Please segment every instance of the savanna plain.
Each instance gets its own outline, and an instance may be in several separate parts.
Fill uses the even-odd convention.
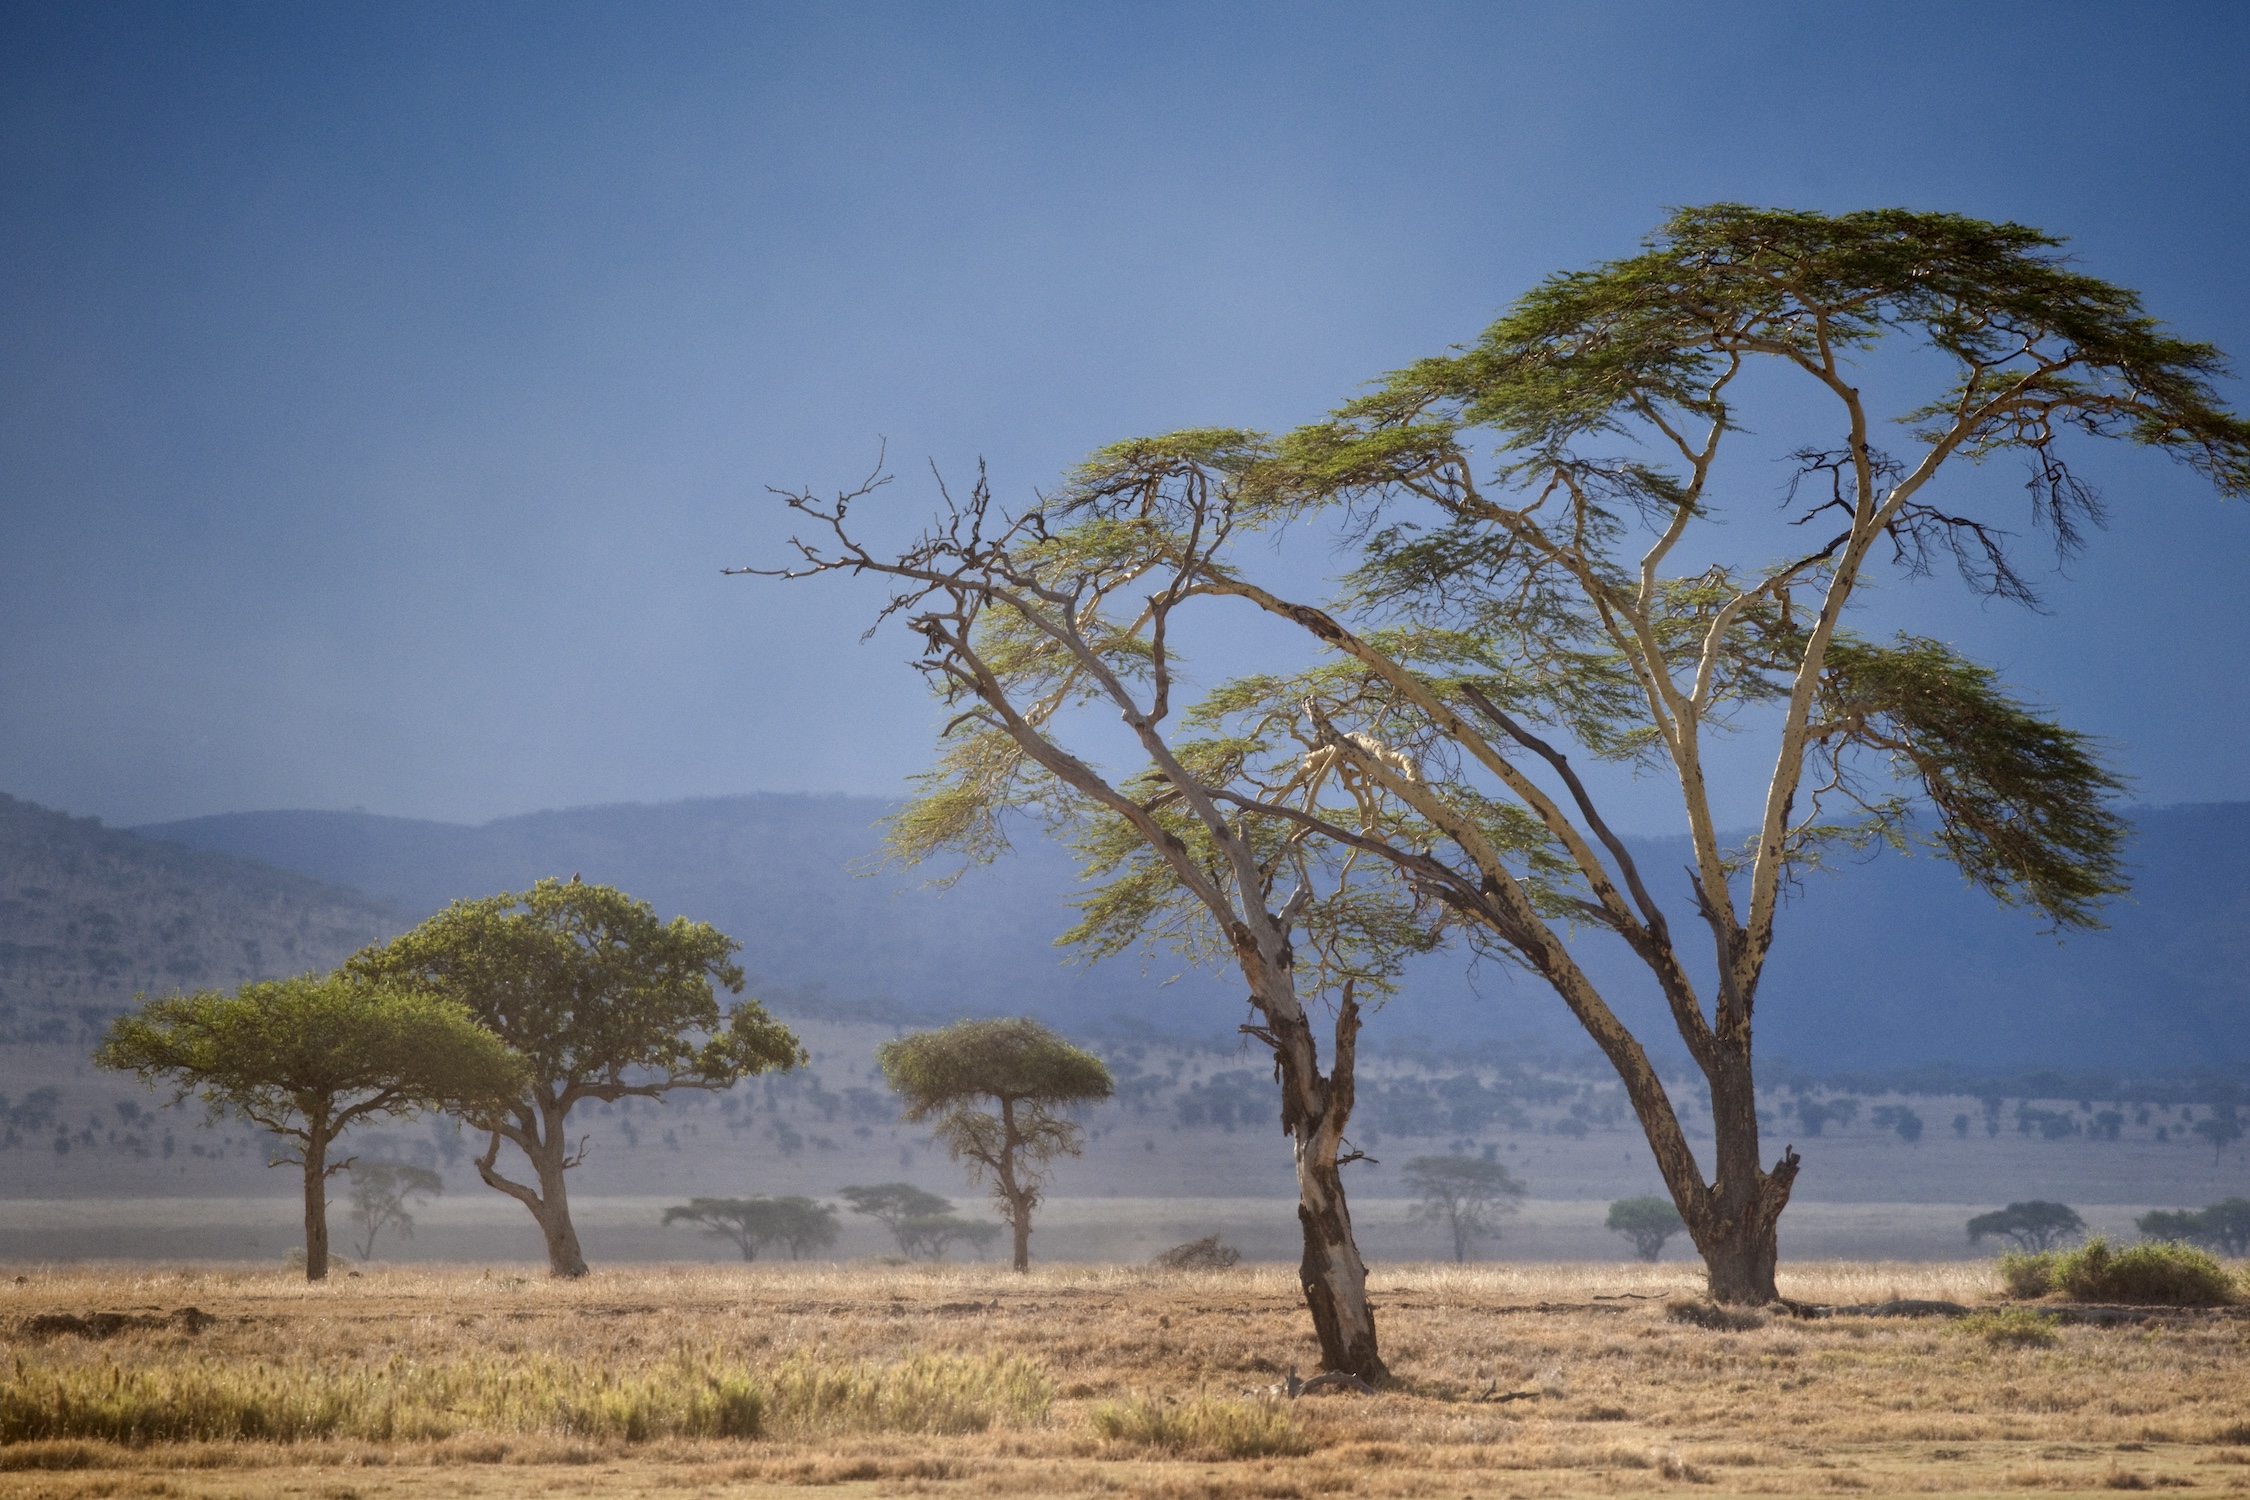
[[[1287,1395],[1289,1373],[1311,1374],[1316,1354],[1292,1267],[1259,1264],[1207,1271],[1057,1264],[1019,1275],[987,1265],[790,1265],[621,1267],[562,1282],[520,1267],[369,1267],[312,1285],[276,1269],[17,1266],[0,1277],[0,1496],[323,1497],[832,1493],[1196,1497],[1890,1494],[1979,1495],[2102,1489],[2250,1491],[2250,1322],[2236,1309],[2139,1311],[2094,1323],[2022,1311],[1958,1318],[1744,1314],[1716,1327],[1684,1319],[1699,1282],[1691,1265],[1493,1263],[1378,1267],[1373,1282],[1394,1388]],[[1802,1262],[1783,1268],[1783,1294],[1800,1302],[1844,1305],[1931,1298],[1996,1309],[2004,1298],[1990,1260],[1954,1263]]]

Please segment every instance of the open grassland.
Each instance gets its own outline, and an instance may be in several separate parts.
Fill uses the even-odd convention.
[[[1202,1274],[1072,1265],[1017,1276],[987,1267],[637,1268],[561,1284],[526,1270],[374,1269],[312,1288],[272,1271],[12,1269],[0,1277],[0,1495],[326,1497],[833,1493],[1205,1497],[2006,1493],[2151,1488],[2210,1494],[2250,1492],[2250,1322],[2235,1310],[2162,1312],[2097,1327],[2017,1312],[1968,1320],[1762,1317],[1731,1331],[1676,1320],[1667,1305],[1697,1287],[1686,1266],[1505,1265],[1385,1267],[1374,1278],[1394,1391],[1287,1398],[1267,1390],[1315,1359],[1291,1270],[1263,1265]],[[1783,1274],[1784,1293],[1809,1303],[1866,1303],[1905,1298],[1997,1303],[1991,1262],[1955,1264],[1802,1263]]]

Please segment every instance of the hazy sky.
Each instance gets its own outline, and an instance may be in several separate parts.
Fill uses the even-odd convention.
[[[1384,370],[1466,338],[1541,274],[1629,252],[1669,205],[1728,199],[1833,210],[1895,204],[2017,219],[2070,235],[2087,269],[2141,289],[2155,313],[2250,360],[2250,6],[2224,4],[874,5],[117,5],[0,6],[0,791],[122,823],[267,807],[343,807],[472,821],[545,806],[769,789],[890,792],[928,757],[933,716],[894,636],[860,644],[872,593],[721,578],[721,565],[772,558],[783,530],[764,485],[848,484],[889,440],[898,516],[926,507],[925,460],[959,475],[984,454],[1003,493],[1024,493],[1100,442],[1189,423],[1279,426],[1314,417]],[[1928,624],[2105,737],[2147,802],[2249,798],[2250,508],[2224,506],[2160,458],[2104,464],[2114,522],[2035,617],[1930,593]]]

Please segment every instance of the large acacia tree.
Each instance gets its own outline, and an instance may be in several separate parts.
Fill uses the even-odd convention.
[[[98,1065],[171,1084],[182,1098],[195,1093],[215,1110],[232,1110],[295,1145],[295,1154],[274,1161],[302,1167],[306,1274],[313,1282],[326,1278],[330,1256],[326,1188],[328,1177],[353,1165],[352,1158],[330,1159],[330,1150],[346,1129],[370,1118],[448,1108],[481,1114],[522,1084],[522,1068],[502,1040],[453,1001],[333,976],[253,982],[233,993],[203,992],[153,1001],[112,1023],[94,1058]]]
[[[569,1212],[565,1173],[583,1159],[566,1132],[569,1112],[586,1099],[660,1098],[677,1089],[724,1090],[748,1075],[800,1065],[805,1056],[796,1036],[749,999],[722,1013],[713,985],[739,993],[745,978],[731,956],[740,945],[713,927],[680,917],[660,922],[651,906],[610,887],[586,884],[542,879],[529,891],[455,903],[406,934],[353,956],[347,973],[453,1000],[508,1043],[525,1062],[525,1083],[500,1109],[470,1118],[491,1137],[476,1166],[484,1182],[525,1204],[543,1232],[554,1276],[576,1277],[588,1272]],[[497,1170],[503,1144],[514,1144],[532,1167],[533,1183],[516,1182]]]
[[[1273,442],[1255,434],[1194,432],[1123,444],[1096,456],[1071,489],[1076,515],[1184,536],[1332,513],[1365,545],[1341,593],[1319,603],[1291,597],[1213,559],[1176,590],[1235,599],[1302,628],[1326,657],[1312,668],[1228,685],[1203,710],[1234,755],[1203,775],[1201,795],[1286,819],[1393,868],[1415,893],[1445,905],[1473,945],[1524,966],[1552,987],[1616,1068],[1719,1299],[1773,1298],[1776,1229],[1800,1165],[1792,1149],[1765,1163],[1756,1110],[1752,1038],[1761,982],[1791,881],[1837,847],[1917,844],[1954,863],[1970,882],[2063,928],[2096,925],[2101,902],[2124,888],[2114,779],[2086,739],[2013,696],[1990,671],[1938,639],[1854,631],[1853,610],[1876,567],[1920,576],[1945,561],[1979,594],[2033,602],[1993,485],[1960,480],[1961,468],[2012,455],[2026,464],[2031,515],[2067,553],[2102,511],[2069,452],[2073,442],[2116,437],[2177,457],[2229,496],[2250,493],[2250,430],[2213,393],[2221,357],[2157,325],[2130,292],[2074,270],[2038,230],[1897,209],[1830,216],[1722,205],[1676,213],[1636,256],[1549,279],[1466,348],[1401,369],[1326,420]],[[1698,1162],[1647,1052],[1579,962],[1590,934],[1620,938],[1646,969],[1711,1097],[1713,1160]],[[1669,779],[1693,856],[1676,890],[1691,935],[1612,829],[1573,755]],[[1707,785],[1709,753],[1718,735],[1758,736],[1773,766],[1747,842],[1727,838]],[[1307,761],[1308,743],[1356,780],[1348,817],[1284,805],[1261,789]],[[1780,428],[1795,474],[1779,556],[1746,555],[1774,501],[1770,462],[1720,462],[1733,446]]]
[[[1044,1169],[1056,1156],[1080,1154],[1083,1129],[1060,1110],[1113,1097],[1114,1082],[1104,1062],[1028,1018],[968,1021],[887,1041],[878,1050],[878,1061],[890,1086],[902,1097],[908,1122],[931,1123],[955,1160],[967,1160],[973,1176],[987,1175],[1013,1236],[1013,1269],[1027,1271],[1033,1213],[1040,1199]],[[990,1101],[993,1111],[976,1107]]]

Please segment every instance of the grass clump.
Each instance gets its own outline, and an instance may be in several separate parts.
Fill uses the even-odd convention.
[[[85,1439],[133,1447],[199,1441],[441,1440],[468,1433],[543,1435],[631,1443],[673,1438],[749,1439],[779,1428],[800,1432],[978,1433],[1001,1421],[1043,1418],[1052,1394],[1037,1368],[1014,1356],[925,1355],[893,1363],[826,1363],[799,1354],[762,1373],[710,1350],[685,1350],[638,1369],[619,1370],[606,1361],[551,1356],[466,1357],[437,1364],[397,1357],[355,1367],[298,1359],[240,1363],[205,1357],[133,1365],[37,1366],[18,1359],[12,1380],[0,1383],[0,1445]]]
[[[2058,1341],[2056,1326],[2059,1320],[2051,1314],[2042,1314],[2027,1308],[2006,1308],[1994,1312],[1974,1314],[1958,1320],[1956,1327],[1963,1333],[1997,1346],[2028,1347],[2051,1347]]]
[[[2042,1297],[2054,1290],[2055,1265],[2058,1257],[2055,1251],[2034,1253],[2008,1252],[1999,1257],[1998,1270],[2004,1286],[2010,1296],[2028,1299]]]
[[[1315,1446],[1287,1410],[1270,1401],[1199,1399],[1181,1404],[1141,1396],[1125,1403],[1101,1403],[1090,1415],[1095,1432],[1108,1441],[1198,1459],[1244,1459],[1307,1454]]]
[[[2057,1256],[2052,1273],[2053,1286],[2077,1300],[2188,1306],[2218,1306],[2236,1301],[2237,1291],[2233,1278],[2210,1253],[2195,1247],[2164,1241],[2142,1242],[2119,1252],[2111,1249],[2103,1238],[2097,1236],[2078,1248]]]

